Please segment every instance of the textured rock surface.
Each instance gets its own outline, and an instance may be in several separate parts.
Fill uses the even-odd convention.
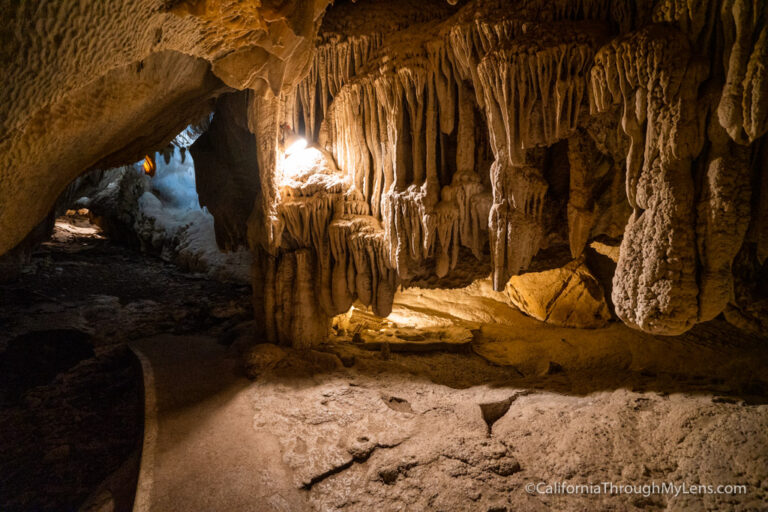
[[[614,281],[613,300],[618,315],[625,322],[651,332],[677,334],[685,331],[696,322],[698,313],[694,232],[694,188],[690,173],[691,160],[701,149],[703,142],[701,115],[695,108],[697,89],[707,70],[691,56],[689,43],[682,33],[662,26],[654,25],[605,46],[596,57],[596,65],[591,71],[593,101],[599,111],[614,102],[623,102],[622,127],[631,140],[626,169],[627,196],[634,211],[626,227]],[[628,63],[642,62],[653,58],[653,64],[640,64],[642,74],[628,67]],[[610,76],[617,76],[623,86],[620,92],[610,81]]]
[[[531,272],[518,276],[513,276],[507,284],[506,290],[512,303],[525,313],[539,320],[559,326],[591,328],[604,326],[610,319],[610,313],[606,304],[601,286],[591,274],[583,261],[575,260],[564,267],[542,272]]]
[[[309,62],[312,39],[327,1],[255,4],[221,0],[207,2],[146,0],[141,1],[26,3],[4,0],[0,5],[3,20],[1,61],[4,69],[0,120],[0,197],[18,203],[15,208],[0,209],[0,253],[12,248],[47,212],[58,195],[70,181],[91,167],[107,167],[136,161],[148,150],[161,147],[186,125],[200,118],[213,106],[208,100],[229,86],[273,91],[277,95],[285,84],[288,88]]]
[[[704,510],[759,510],[765,497],[765,444],[761,435],[768,421],[765,403],[744,402],[738,395],[707,395],[715,389],[728,390],[730,385],[690,376],[708,367],[717,372],[718,358],[687,359],[691,347],[667,342],[669,359],[662,361],[667,371],[677,366],[684,373],[638,372],[638,367],[618,369],[609,358],[578,370],[569,358],[557,372],[522,377],[515,368],[489,365],[475,355],[429,354],[417,357],[392,354],[388,360],[337,339],[322,346],[324,352],[288,351],[286,357],[251,383],[232,378],[231,364],[212,340],[179,337],[154,344],[159,403],[158,447],[152,503],[194,507],[197,502],[217,511],[216,496],[226,492],[229,510],[246,510],[258,498],[264,510],[466,510],[556,510],[672,508]],[[568,494],[526,492],[526,484],[547,483],[639,485],[666,482],[694,482],[708,485],[747,484],[746,493],[714,494],[632,493]],[[562,329],[542,327],[535,341],[563,347],[563,353],[587,355],[602,352],[599,330],[580,330],[584,342],[572,347],[560,340]],[[189,395],[215,387],[220,390],[196,409],[173,410]],[[334,360],[333,352],[356,361],[350,369],[316,363],[320,353]],[[168,449],[174,429],[185,429],[184,450]],[[187,347],[185,365],[173,365],[179,357],[162,346]],[[638,349],[653,336],[636,331],[631,346]],[[757,376],[766,363],[753,360],[742,364]],[[735,348],[719,345],[716,336],[709,347],[722,355]],[[194,475],[205,475],[208,486],[193,485]],[[535,353],[534,341],[526,352]]]
[[[206,207],[214,217],[217,244],[223,249],[230,251],[247,246],[247,232],[246,223],[254,204],[259,198],[261,192],[258,171],[258,160],[254,138],[248,127],[247,111],[246,106],[249,100],[247,92],[223,95],[217,103],[216,111],[209,128],[190,148],[190,152],[195,162],[195,173],[200,206]]]
[[[650,335],[617,322],[598,329],[572,329],[545,324],[518,312],[487,278],[458,289],[408,287],[394,296],[391,315],[385,320],[354,306],[352,322],[309,351],[264,344],[235,357],[247,330],[261,334],[263,326],[251,321],[246,288],[183,273],[162,261],[58,225],[56,240],[44,245],[18,283],[0,287],[0,345],[31,330],[64,329],[88,332],[100,345],[131,341],[155,350],[153,365],[157,429],[144,428],[157,450],[145,449],[144,475],[149,473],[153,485],[140,485],[139,500],[153,510],[252,510],[256,502],[262,510],[509,510],[662,509],[759,511],[766,499],[765,431],[768,426],[768,346],[763,338],[748,336],[720,319],[694,326],[688,333],[675,337]],[[6,457],[0,461],[0,475],[18,475],[41,504],[54,493],[74,493],[71,508],[59,500],[50,510],[71,509],[116,460],[126,438],[118,434],[131,424],[113,393],[124,386],[113,365],[95,367],[80,364],[48,386],[29,389],[24,402],[32,407],[6,422],[0,413]],[[525,484],[561,482],[651,485],[655,482],[747,485],[745,494],[563,495],[527,493]],[[405,355],[393,350],[370,351],[354,340],[357,327],[383,334],[472,333],[471,352]],[[118,423],[103,433],[88,403],[101,394],[106,418]],[[606,242],[589,247],[618,260],[618,249]],[[1,495],[22,510],[31,502],[16,492]],[[37,437],[10,425],[49,425]],[[742,281],[733,283],[741,300],[748,296]],[[750,265],[746,254],[739,253],[734,266]],[[16,460],[36,470],[18,474]],[[101,492],[94,492],[92,503],[109,501]],[[120,487],[130,500],[135,484]],[[52,353],[56,368],[67,361]],[[80,379],[97,369],[99,379]],[[72,480],[86,469],[92,476]],[[255,381],[243,377],[242,364]]]

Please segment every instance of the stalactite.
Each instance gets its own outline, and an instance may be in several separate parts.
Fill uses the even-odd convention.
[[[702,52],[711,51],[715,33],[716,21],[720,14],[719,10],[721,1],[708,0],[692,2],[688,0],[661,0],[654,6],[652,16],[653,21],[659,23],[675,23],[683,32],[687,34],[690,40],[695,42]]]
[[[458,171],[454,176],[451,185],[443,188],[442,193],[442,203],[450,204],[452,209],[456,211],[456,218],[459,238],[456,239],[456,251],[459,244],[471,249],[476,258],[480,259],[483,245],[487,236],[488,216],[490,212],[491,196],[485,189],[479,176],[473,171]]]
[[[586,75],[596,43],[602,36],[601,26],[591,24],[572,34],[564,27],[550,24],[546,27],[535,25],[523,27],[516,38],[496,49],[488,49],[488,38],[478,40],[486,42],[468,52],[466,45],[458,45],[457,60],[469,63],[484,51],[477,70],[475,88],[482,91],[491,144],[496,159],[491,170],[493,193],[489,230],[494,273],[494,288],[502,290],[510,276],[526,268],[537,251],[543,236],[541,219],[547,184],[539,169],[526,163],[526,149],[550,144],[573,133],[578,124],[586,85]],[[451,38],[456,39],[459,35],[454,31]]]
[[[765,63],[768,59],[768,6],[765,2],[745,0],[727,0],[722,3],[721,13],[726,52],[725,56],[726,80],[718,110],[720,122],[734,141],[743,144],[749,144],[768,131],[768,67]]]
[[[343,40],[337,35],[326,36],[329,40],[316,48],[312,65],[307,76],[298,85],[296,91],[296,104],[301,108],[294,110],[293,126],[300,126],[299,118],[301,114],[306,137],[311,140],[317,138],[316,128],[325,117],[330,104],[346,83],[360,72],[382,43],[382,34],[375,33],[368,35],[354,35]]]
[[[594,184],[593,177],[599,173],[595,168],[599,164],[601,157],[592,140],[587,134],[578,130],[575,135],[568,139],[568,156],[570,171],[569,197],[567,208],[567,216],[569,232],[569,243],[572,257],[576,258],[581,255],[589,237],[597,215],[597,209],[594,199]]]
[[[215,118],[204,133],[189,147],[194,160],[195,175],[199,204],[205,207],[214,217],[214,225],[217,244],[222,250],[231,251],[247,246],[247,222],[255,201],[261,195],[261,185],[257,167],[258,157],[253,135],[249,129],[247,120],[249,92],[225,95],[218,101]]]
[[[682,33],[671,27],[654,25],[613,41],[598,52],[590,75],[591,105],[595,111],[605,111],[615,102],[623,105],[622,127],[632,140],[627,161],[627,196],[634,211],[625,230],[613,286],[613,299],[617,315],[627,324],[653,333],[674,334],[683,332],[692,326],[698,318],[693,204],[694,190],[691,174],[691,159],[700,152],[703,142],[703,115],[697,108],[697,88],[707,72],[705,65],[691,57],[689,42]]]
[[[329,228],[331,247],[334,262],[332,295],[338,313],[347,311],[356,297],[364,304],[372,307],[376,315],[385,316],[391,311],[394,294],[398,281],[396,272],[390,265],[388,253],[384,239],[384,233],[377,220],[369,216],[359,216],[341,215],[334,219]]]
[[[586,76],[600,31],[600,26],[579,26],[579,30],[574,30],[572,23],[562,27],[552,26],[533,26],[502,48],[489,52],[481,61],[478,70],[480,81],[476,86],[483,90],[485,109],[494,111],[494,122],[488,128],[495,131],[494,138],[497,144],[504,144],[510,164],[522,162],[524,149],[539,146],[546,146],[570,135],[577,126],[586,87]]]
[[[510,276],[515,275],[528,266],[539,248],[544,235],[541,219],[545,196],[548,186],[539,169],[529,165],[510,165],[501,152],[491,167],[491,180],[493,187],[493,203],[490,209],[489,228],[489,238],[493,268],[493,284],[495,290],[503,290]]]
[[[410,47],[407,59],[386,58],[371,71],[357,77],[342,87],[328,111],[321,141],[333,154],[341,169],[346,171],[356,188],[363,191],[372,215],[381,220],[390,264],[401,279],[409,279],[432,257],[437,258],[436,273],[442,277],[455,265],[459,244],[469,246],[479,258],[487,222],[478,218],[484,209],[487,220],[487,202],[474,197],[484,190],[481,181],[474,173],[474,106],[471,93],[466,86],[459,84],[448,52],[441,40],[431,39],[417,51]],[[438,155],[440,134],[455,133],[458,139],[456,161],[464,177],[445,186],[441,197],[439,160],[445,165],[446,155]]]
[[[278,198],[277,187],[275,181],[277,176],[282,175],[282,158],[278,155],[280,125],[284,115],[285,103],[280,97],[264,96],[251,95],[251,106],[248,112],[248,124],[250,131],[254,134],[257,151],[259,177],[261,186],[261,199],[255,206],[248,223],[248,234],[249,246],[253,249],[258,246],[273,254],[280,243],[282,227],[278,221],[275,209]]]
[[[437,37],[425,37],[408,46],[406,59],[399,59],[397,51],[356,77],[349,79],[333,94],[334,102],[327,108],[320,140],[333,154],[341,169],[349,175],[354,189],[361,189],[370,206],[370,212],[382,221],[391,264],[401,278],[408,280],[426,259],[437,257],[437,275],[444,275],[454,264],[459,244],[469,247],[480,257],[485,228],[482,215],[490,215],[492,244],[502,244],[493,251],[499,266],[496,281],[500,290],[506,277],[527,267],[542,238],[541,220],[547,185],[537,167],[525,165],[525,149],[548,144],[570,135],[578,124],[586,83],[585,74],[597,40],[603,37],[603,27],[591,23],[577,28],[524,24],[521,19],[504,18],[500,21],[472,20]],[[509,156],[495,171],[493,181],[496,197],[493,208],[479,178],[474,176],[474,103],[484,104],[496,153]],[[439,180],[445,180],[444,135],[455,133],[457,137],[456,175],[440,194]],[[349,62],[347,50],[327,59]],[[463,79],[474,80],[475,98],[472,92]]]
[[[372,307],[376,314],[386,316],[391,310],[394,293],[399,282],[398,274],[392,267],[385,241],[385,232],[378,220],[368,215],[368,203],[349,177],[339,170],[330,154],[321,148],[312,146],[286,158],[280,167],[273,215],[267,220],[271,225],[252,225],[251,229],[278,233],[268,251],[259,246],[255,246],[259,261],[254,266],[254,302],[257,309],[257,317],[265,322],[268,339],[277,343],[289,344],[301,348],[310,347],[326,338],[330,317],[346,311],[356,299]]]
[[[504,42],[512,40],[522,31],[522,19],[501,17],[490,19],[474,18],[456,24],[451,27],[446,38],[449,42],[452,49],[450,55],[462,80],[470,80],[475,86],[476,100],[479,106],[484,107],[483,89],[477,86],[481,81],[478,68],[481,61],[492,49],[501,47]]]
[[[321,37],[309,72],[285,103],[261,100],[268,119],[253,121],[259,144],[271,155],[258,163],[280,178],[280,186],[266,183],[269,205],[254,212],[269,233],[262,241],[274,259],[275,288],[291,294],[281,279],[297,279],[300,253],[304,269],[311,267],[313,307],[325,318],[346,310],[356,299],[381,314],[389,311],[395,287],[431,272],[444,279],[456,265],[461,245],[482,259],[486,240],[490,247],[494,288],[502,290],[511,276],[526,270],[542,245],[552,243],[552,234],[544,231],[567,195],[568,242],[573,257],[578,257],[595,232],[624,237],[612,294],[618,316],[628,325],[655,333],[678,333],[721,312],[732,285],[728,275],[735,248],[746,229],[731,211],[718,207],[731,199],[745,205],[744,184],[747,174],[731,170],[749,167],[735,143],[747,143],[764,132],[763,94],[764,10],[743,0],[728,0],[720,11],[725,42],[724,87],[699,109],[698,86],[707,75],[707,67],[693,57],[689,38],[704,46],[716,44],[716,25],[700,15],[714,10],[706,1],[683,8],[684,0],[664,0],[659,3],[597,0],[510,3],[499,1],[468,2],[452,16],[436,22],[427,16],[414,25],[399,18],[391,23],[398,34],[347,26],[350,20],[336,20]],[[281,115],[327,151],[328,165],[308,165],[297,175],[283,175],[279,159],[272,159],[277,139],[258,134],[273,131]],[[731,137],[711,123],[707,160],[701,162],[704,188],[697,194],[691,175],[692,162],[704,147],[704,119],[719,101],[716,117]],[[489,180],[482,178],[477,133],[479,116],[485,117],[493,159]],[[547,167],[554,153],[543,149],[568,139],[569,184],[563,184],[561,171]],[[273,311],[276,336],[292,328],[285,311]],[[609,38],[609,26],[626,34],[601,47]],[[651,17],[678,25],[649,25]],[[726,103],[742,105],[739,115]],[[406,16],[422,19],[414,10]]]
[[[674,22],[695,44],[696,50],[703,55],[710,55],[716,68],[722,67],[726,78],[718,106],[719,121],[733,140],[743,145],[750,144],[768,131],[768,68],[765,64],[768,59],[768,3],[758,0],[705,0],[694,2],[687,0],[665,0],[654,6],[653,21]],[[723,42],[717,41],[718,23],[722,29]],[[722,63],[714,62],[722,57]]]
[[[698,254],[702,269],[699,277],[700,287],[698,299],[699,309],[699,321],[708,321],[722,312],[733,295],[733,284],[732,263],[741,247],[749,225],[750,213],[750,172],[748,148],[732,142],[714,115],[709,124],[708,132],[710,143],[697,211],[696,225]]]

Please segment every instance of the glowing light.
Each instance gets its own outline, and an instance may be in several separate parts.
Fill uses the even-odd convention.
[[[283,123],[280,127],[282,134],[284,153],[287,158],[296,152],[304,150],[307,146],[307,141],[303,138],[295,133],[291,127],[287,123]]]
[[[319,174],[326,174],[330,167],[328,161],[329,157],[325,154],[317,147],[308,143],[308,141],[294,132],[288,124],[281,125],[282,137],[283,156],[284,156],[282,177],[287,183],[295,181],[305,181],[314,175]]]
[[[149,155],[145,155],[145,158],[142,164],[142,167],[146,175],[150,175],[149,176],[154,178],[156,170],[156,166],[153,160]]]
[[[306,174],[311,174],[322,162],[322,154],[315,148],[311,147],[307,147],[305,140],[302,148],[301,144],[296,145],[290,153],[286,152],[286,156],[283,167],[283,175],[288,178],[295,179]]]
[[[285,145],[286,149],[285,152],[286,156],[290,156],[299,151],[306,149],[307,145],[307,140],[297,135],[293,134],[286,138]]]

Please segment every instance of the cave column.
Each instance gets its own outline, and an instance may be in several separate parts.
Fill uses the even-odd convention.
[[[458,82],[458,128],[457,143],[456,166],[458,171],[475,171],[475,125],[474,96],[468,85],[462,81]]]
[[[319,277],[327,274],[318,267],[318,258],[314,247],[302,247],[298,249],[287,250],[282,240],[290,235],[286,228],[286,220],[279,210],[281,200],[278,182],[282,177],[284,156],[281,149],[281,126],[285,119],[287,110],[284,98],[272,96],[268,92],[266,97],[253,96],[249,110],[249,128],[254,134],[257,149],[261,191],[255,202],[248,224],[248,242],[255,259],[252,268],[253,305],[256,321],[264,330],[266,341],[303,349],[312,347],[326,339],[330,325],[330,318],[320,305],[318,297]]]

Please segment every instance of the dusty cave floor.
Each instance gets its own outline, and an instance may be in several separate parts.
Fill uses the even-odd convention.
[[[186,272],[158,258],[115,243],[101,236],[99,230],[82,217],[62,217],[57,220],[53,238],[41,246],[19,280],[3,285],[0,300],[0,350],[10,337],[30,331],[48,328],[72,328],[90,332],[97,345],[109,345],[162,332],[188,332],[217,334],[251,316],[250,287],[239,284],[218,282],[203,275]]]
[[[303,354],[263,344],[240,353],[253,335],[247,287],[211,281],[105,240],[83,223],[70,220],[58,226],[53,240],[41,248],[20,280],[0,287],[0,351],[32,333],[57,331],[85,339],[94,350],[46,372],[48,381],[18,390],[14,401],[5,396],[1,409],[3,434],[2,484],[14,494],[1,510],[29,510],[24,505],[36,498],[40,510],[76,510],[89,494],[96,503],[113,500],[116,510],[130,509],[129,490],[136,479],[142,422],[135,365],[125,354],[125,344],[145,348],[154,373],[153,397],[157,399],[156,441],[149,467],[154,470],[140,503],[160,505],[205,500],[210,510],[312,510],[765,510],[768,499],[768,404],[766,343],[746,338],[719,322],[706,324],[684,338],[627,337],[627,331],[615,326],[598,332],[547,328],[513,314],[501,325],[482,325],[473,343],[457,352],[400,353],[383,344],[375,350],[344,329],[313,351]],[[746,495],[638,494],[529,494],[526,484],[550,484],[745,484]],[[417,297],[420,312],[435,298]],[[519,338],[489,339],[513,330]],[[410,307],[406,296],[395,308]],[[111,486],[99,483],[113,473]]]
[[[691,376],[672,379],[623,371],[557,372],[523,377],[512,367],[493,366],[472,353],[389,354],[362,349],[345,339],[335,339],[306,354],[264,345],[247,353],[249,380],[242,376],[240,356],[211,337],[165,336],[141,340],[137,346],[153,365],[158,414],[153,429],[152,465],[141,491],[145,510],[167,510],[176,507],[234,511],[355,510],[409,511],[620,510],[766,510],[768,407],[753,395],[750,403],[719,382]],[[630,493],[584,495],[530,494],[525,486],[563,484],[663,485],[747,485],[746,495],[713,495]],[[173,346],[188,347],[181,362]]]

